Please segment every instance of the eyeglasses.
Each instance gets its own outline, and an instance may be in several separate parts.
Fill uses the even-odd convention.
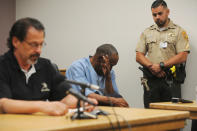
[[[26,42],[31,48],[36,49],[40,46],[42,48],[46,46],[47,45],[46,42],[44,42],[40,44],[36,43],[32,43],[25,41],[23,42]]]

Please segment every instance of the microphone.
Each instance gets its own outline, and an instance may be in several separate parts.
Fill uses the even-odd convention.
[[[65,81],[71,84],[73,84],[81,86],[82,88],[86,88],[87,87],[92,89],[99,90],[99,86],[91,84],[88,83],[88,84],[75,81],[71,80],[65,79]]]
[[[63,81],[65,81],[70,84],[73,84],[81,86],[81,88],[89,88],[97,90],[101,89],[100,88],[100,87],[96,85],[83,83],[77,81],[69,80],[64,76],[60,74],[58,74],[54,76],[55,82],[55,83],[59,83]]]
[[[79,99],[89,103],[90,104],[96,106],[96,104],[95,104],[86,97],[72,88],[71,86],[70,88],[69,82],[71,83],[71,81],[69,80],[64,79],[66,78],[66,77],[62,75],[58,74],[54,76],[54,84],[57,84],[59,88],[64,87],[66,91],[66,94],[70,94],[69,93],[73,95]],[[73,83],[77,83],[79,86],[79,84],[84,86],[88,87],[92,86],[91,87],[93,86],[86,84],[73,81],[72,81]]]
[[[86,97],[72,88],[71,88],[65,93],[67,94],[71,94],[78,98],[79,99],[83,100],[83,101],[87,102],[92,105],[96,106],[96,104],[95,104]]]

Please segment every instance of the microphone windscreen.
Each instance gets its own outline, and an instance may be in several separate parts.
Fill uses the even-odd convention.
[[[69,90],[71,87],[69,83],[64,80],[58,84],[58,87],[61,88],[66,88],[64,89]]]
[[[64,93],[70,89],[70,85],[65,82],[65,77],[62,75],[58,73],[54,74],[56,75],[53,75],[51,79],[53,79],[52,81],[51,90],[52,90],[50,95],[50,99],[48,100],[61,100],[67,95]]]
[[[67,78],[65,76],[59,73],[57,73],[54,77],[54,86],[55,84],[57,90],[57,88],[61,89],[65,89],[63,90],[66,91],[70,89],[71,87],[68,82],[67,83],[65,79]]]
[[[79,99],[89,103],[90,104],[96,106],[96,104],[95,104],[86,97],[79,92],[78,92],[72,88],[71,88],[65,93],[69,94],[69,93],[73,95]]]
[[[58,73],[53,77],[54,83],[55,85],[59,84],[63,81],[65,81],[66,77],[63,75],[59,73]]]

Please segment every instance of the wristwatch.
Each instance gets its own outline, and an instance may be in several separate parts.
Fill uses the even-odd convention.
[[[160,68],[163,70],[165,67],[164,62],[160,62]]]

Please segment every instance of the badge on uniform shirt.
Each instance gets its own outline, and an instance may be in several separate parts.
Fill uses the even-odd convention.
[[[160,42],[160,48],[167,48],[167,42]]]
[[[175,33],[170,33],[169,32],[168,37],[175,37]]]

